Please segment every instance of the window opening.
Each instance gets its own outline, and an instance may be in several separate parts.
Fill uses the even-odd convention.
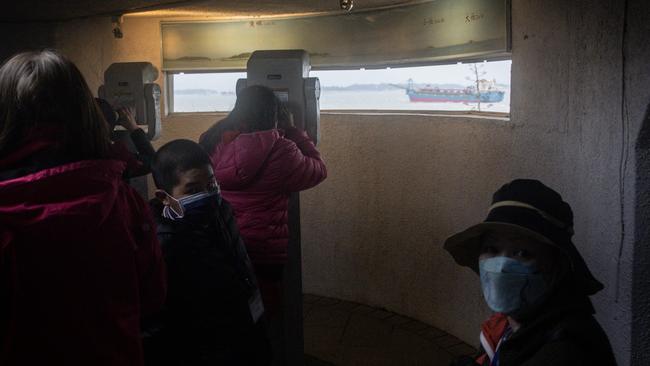
[[[335,70],[311,70],[310,76],[319,78],[321,86],[320,110],[386,110],[409,111],[464,111],[510,113],[510,82],[511,60],[442,65],[375,69]],[[173,112],[205,112],[230,111],[234,106],[236,99],[236,80],[247,77],[245,72],[206,72],[204,73],[171,73],[172,83]]]

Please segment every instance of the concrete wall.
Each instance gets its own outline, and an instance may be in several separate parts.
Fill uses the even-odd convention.
[[[117,62],[148,61],[154,64],[160,71],[161,55],[160,25],[158,19],[140,18],[128,18],[121,26],[124,36],[120,40],[113,37],[110,18],[94,18],[64,23],[58,26],[55,35],[56,47],[74,62],[75,62],[85,76],[91,90],[96,93],[98,88],[103,82],[103,74],[110,64]],[[163,73],[161,71],[157,82],[163,87]]]
[[[626,65],[628,118],[623,124],[622,99],[623,2],[614,1],[514,0],[513,6],[512,118],[511,122],[451,117],[323,115],[321,148],[329,168],[328,181],[302,195],[304,291],[380,306],[428,322],[476,345],[479,324],[487,315],[475,274],[457,266],[441,246],[445,237],[483,219],[493,191],[505,182],[518,177],[539,178],[557,190],[572,204],[575,214],[576,243],[594,273],[608,287],[593,298],[600,322],[608,333],[620,364],[631,364],[631,344],[637,347],[636,365],[646,364],[641,353],[648,345],[647,331],[636,326],[632,343],[632,296],[635,213],[640,220],[635,227],[640,228],[648,221],[634,194],[637,187],[634,148],[629,156],[627,168],[621,175],[621,151],[626,152],[623,137],[629,133],[631,145],[638,133],[650,95],[648,67],[647,22],[650,5],[642,0],[630,0]],[[79,65],[94,90],[100,83],[102,71],[112,62],[146,60],[160,65],[160,41],[158,19],[126,18],[123,28],[125,39],[113,40],[107,18],[66,23],[57,28],[55,43]],[[161,143],[178,137],[197,138],[218,116],[198,115],[166,117]],[[636,289],[642,289],[647,282],[647,247],[638,241],[635,249],[646,254],[637,264]],[[646,296],[635,298],[635,323],[648,324]],[[620,234],[622,218],[626,225],[625,235]]]
[[[650,314],[648,310],[650,306],[650,300],[647,295],[650,291],[650,280],[648,272],[650,265],[650,228],[647,224],[650,220],[650,105],[649,105],[636,148],[636,158],[638,163],[636,169],[637,174],[636,181],[636,218],[635,232],[637,240],[634,249],[634,266],[633,271],[634,275],[632,305],[632,346],[634,350],[650,350]],[[636,352],[633,356],[634,365],[650,365],[650,355],[646,352]]]
[[[55,46],[54,33],[57,25],[51,23],[39,24],[30,23],[26,24],[8,24],[0,23],[0,39],[2,42],[2,47],[0,47],[0,63],[17,52]]]
[[[636,172],[636,179],[630,179],[629,185],[634,184],[634,189],[630,189],[628,209],[635,209],[635,222],[628,224],[629,231],[635,230],[633,263],[634,267],[632,302],[632,347],[634,351],[632,357],[633,366],[650,365],[650,359],[650,324],[650,270],[650,216],[650,90],[647,86],[650,79],[650,68],[647,63],[650,58],[650,44],[647,37],[650,33],[650,10],[646,2],[634,1],[629,5],[628,39],[625,45],[626,62],[626,103],[629,112],[630,132],[633,140],[639,122],[643,121],[636,143],[636,154],[632,156],[629,168]]]

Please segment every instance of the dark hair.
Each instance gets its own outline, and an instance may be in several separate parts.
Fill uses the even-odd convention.
[[[200,142],[206,151],[212,152],[217,144],[221,142],[221,137],[224,132],[230,130],[238,130],[244,133],[269,130],[277,127],[278,119],[281,107],[281,102],[271,89],[267,87],[258,85],[254,85],[243,89],[239,93],[234,107],[226,119],[215,123],[202,137]]]
[[[117,123],[117,114],[115,110],[107,100],[100,98],[95,98],[95,102],[96,102],[99,108],[102,113],[102,115],[108,124],[110,129],[114,128]]]
[[[207,165],[211,166],[212,162],[209,156],[200,145],[190,140],[184,139],[178,139],[170,142],[162,146],[156,153],[153,159],[151,168],[153,177],[156,187],[170,193],[179,181],[179,174],[192,169],[202,168]]]
[[[103,158],[107,155],[110,144],[107,125],[81,73],[73,63],[57,52],[52,50],[22,52],[7,60],[0,69],[0,155],[7,154],[25,142],[26,137],[31,133],[47,127],[53,127],[58,135],[57,148],[77,159]]]
[[[278,120],[278,125],[281,129],[283,127],[281,126],[286,126],[293,117],[290,110],[287,105],[283,104],[285,103],[280,103],[278,110],[278,114],[277,118]]]
[[[233,120],[228,117],[218,121],[212,126],[203,134],[201,136],[199,140],[200,145],[206,152],[211,154],[218,143],[220,143],[222,138],[223,133],[227,131],[234,131],[238,129]]]

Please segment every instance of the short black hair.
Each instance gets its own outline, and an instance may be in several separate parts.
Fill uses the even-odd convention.
[[[185,139],[176,139],[162,146],[156,153],[153,158],[151,170],[156,187],[170,193],[179,181],[179,174],[192,169],[202,168],[207,165],[211,166],[212,162],[209,156],[198,143]]]

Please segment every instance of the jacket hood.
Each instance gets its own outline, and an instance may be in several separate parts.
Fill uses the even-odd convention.
[[[102,225],[112,210],[117,198],[122,183],[121,177],[126,164],[116,160],[87,160],[67,164],[44,170],[25,176],[0,182],[0,226],[14,231],[36,233],[45,236],[52,235],[56,236],[62,232],[70,233],[91,230]]]
[[[281,132],[275,128],[271,130],[263,131],[238,135],[232,142],[219,144],[215,150],[215,174],[222,188],[227,189],[235,187],[239,187],[248,183],[256,177],[259,171],[267,160],[277,142],[283,137]]]

